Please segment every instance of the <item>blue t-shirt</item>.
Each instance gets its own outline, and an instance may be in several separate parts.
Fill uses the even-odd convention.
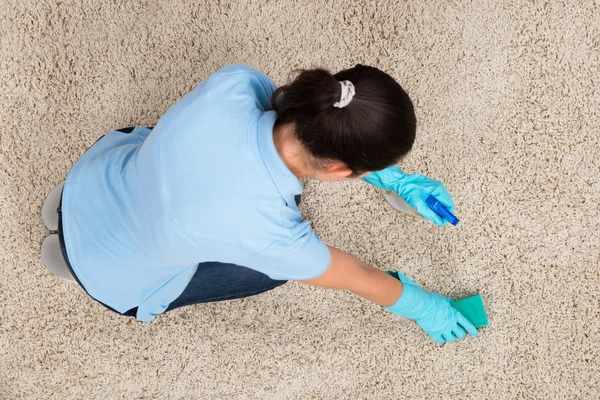
[[[63,229],[67,253],[75,273],[90,295],[121,313],[138,306],[137,319],[149,322],[182,293],[196,271],[198,263],[213,261],[241,265],[264,273],[273,279],[309,279],[321,275],[329,267],[330,255],[327,247],[302,218],[295,200],[302,191],[301,184],[280,158],[274,145],[272,131],[277,115],[270,107],[269,100],[276,86],[267,76],[249,66],[231,65],[213,74],[167,111],[152,131],[139,126],[130,134],[110,131],[80,158],[67,176],[63,194]]]

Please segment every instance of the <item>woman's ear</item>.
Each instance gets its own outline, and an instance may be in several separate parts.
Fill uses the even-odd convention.
[[[332,178],[343,179],[347,179],[352,175],[352,171],[345,163],[337,161],[333,161],[335,162],[330,162],[326,164],[326,174]]]

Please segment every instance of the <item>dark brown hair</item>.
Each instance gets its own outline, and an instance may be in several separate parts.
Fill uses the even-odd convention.
[[[394,164],[410,151],[415,140],[416,122],[413,105],[409,97],[399,84],[389,75],[374,67],[358,65],[333,75],[324,69],[303,70],[291,84],[280,87],[274,92],[271,98],[272,107],[278,114],[277,124],[295,123],[295,133],[297,138],[318,161],[342,161],[352,170],[354,175],[383,169]],[[340,81],[349,80],[355,86],[355,94],[351,102],[344,108],[337,108],[333,105],[340,100],[341,90]]]

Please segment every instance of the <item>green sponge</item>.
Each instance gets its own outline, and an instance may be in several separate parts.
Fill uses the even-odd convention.
[[[450,304],[468,319],[476,328],[488,326],[488,320],[487,316],[485,312],[484,305],[481,296],[478,294],[459,300],[451,302]]]

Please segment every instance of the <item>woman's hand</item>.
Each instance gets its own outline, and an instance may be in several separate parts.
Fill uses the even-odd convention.
[[[385,309],[395,314],[415,320],[420,327],[435,341],[441,344],[454,341],[465,337],[467,333],[473,336],[479,336],[476,328],[459,312],[450,305],[451,299],[448,299],[439,294],[431,292],[427,292],[422,289],[413,281],[401,273],[388,271],[388,274],[395,276],[403,283],[404,287],[402,295],[395,304]]]
[[[440,226],[444,226],[448,221],[430,209],[426,202],[427,197],[431,195],[435,196],[450,212],[454,213],[454,203],[449,193],[442,182],[437,181],[420,174],[414,174],[408,175],[396,166],[392,166],[381,171],[374,172],[365,176],[363,180],[381,189],[395,192],[420,214],[426,219]]]
[[[454,211],[454,203],[449,193],[442,182],[437,181],[420,174],[412,174],[406,176],[402,181],[396,192],[401,197],[412,207],[416,209],[423,217],[439,226],[443,226],[449,222],[435,212],[426,204],[426,200],[429,195],[434,195],[452,214]]]

